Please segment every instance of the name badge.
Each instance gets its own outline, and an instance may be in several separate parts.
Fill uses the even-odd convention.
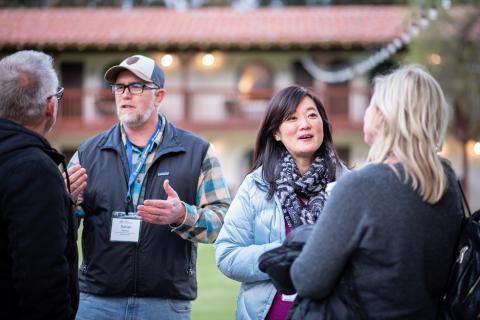
[[[289,302],[293,302],[295,299],[297,295],[297,293],[289,295],[283,294],[282,295],[282,301]]]
[[[127,242],[138,243],[140,231],[141,221],[136,212],[132,212],[124,213],[126,212],[113,211],[112,214],[112,225],[111,232],[110,241],[119,242]]]

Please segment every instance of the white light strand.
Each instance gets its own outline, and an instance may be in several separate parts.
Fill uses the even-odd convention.
[[[442,5],[443,9],[448,10],[451,8],[451,1],[449,0],[442,0]]]
[[[429,10],[428,14],[428,18],[433,21],[437,19],[438,17],[438,11],[435,6],[432,6]]]
[[[306,56],[301,59],[302,65],[309,74],[316,79],[323,82],[332,84],[345,82],[349,81],[358,75],[361,75],[371,70],[389,58],[419,35],[422,29],[428,28],[431,21],[438,19],[438,11],[434,0],[432,0],[431,7],[426,11],[423,7],[419,19],[414,19],[408,28],[399,37],[384,45],[378,50],[367,57],[356,63],[351,64],[339,70],[326,70],[316,64],[316,63],[310,56]],[[442,8],[448,11],[451,7],[451,0],[442,0]]]

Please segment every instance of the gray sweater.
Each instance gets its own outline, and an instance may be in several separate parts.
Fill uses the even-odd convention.
[[[354,282],[360,303],[368,319],[434,319],[448,276],[449,268],[454,259],[453,254],[461,224],[461,199],[455,176],[451,169],[446,169],[449,180],[449,186],[443,198],[435,205],[426,204],[409,184],[403,184],[386,164],[371,164],[360,170],[347,175],[336,184],[312,233],[301,254],[295,261],[291,269],[291,277],[300,296],[320,300],[330,295],[340,278],[345,276]],[[402,173],[401,166],[397,165]]]

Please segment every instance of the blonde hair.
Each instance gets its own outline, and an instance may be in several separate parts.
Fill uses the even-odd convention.
[[[450,114],[450,110],[441,88],[435,79],[428,73],[418,66],[405,66],[386,76],[375,79],[374,94],[372,98],[373,105],[377,107],[383,115],[384,120],[370,149],[368,157],[368,162],[384,162],[388,157],[393,156],[397,158],[405,170],[406,174],[404,182],[410,181],[411,185],[420,195],[424,201],[433,204],[440,200],[447,187],[447,178],[439,156],[437,152],[442,148]],[[400,177],[399,172],[392,166],[396,174]]]

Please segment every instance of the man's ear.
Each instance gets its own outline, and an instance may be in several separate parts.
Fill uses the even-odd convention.
[[[45,109],[45,116],[48,117],[52,117],[56,116],[55,111],[56,105],[55,107],[56,100],[55,102],[56,98],[54,97],[52,97],[47,100],[47,105]]]
[[[159,89],[155,90],[155,102],[157,106],[159,105],[164,98],[166,94],[166,93],[165,89],[161,88],[163,89]]]

